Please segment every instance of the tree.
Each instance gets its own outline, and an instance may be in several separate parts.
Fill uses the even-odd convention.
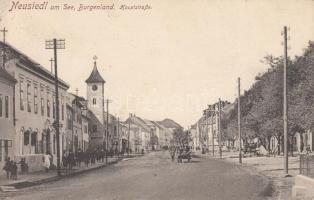
[[[241,121],[243,133],[243,138],[258,137],[262,144],[269,150],[269,141],[272,136],[276,137],[278,141],[278,153],[280,153],[280,145],[282,145],[283,125],[283,58],[270,55],[266,55],[262,61],[271,67],[265,72],[256,76],[256,81],[247,92],[246,90],[241,97]],[[309,47],[305,50],[303,55],[292,60],[288,58],[288,77],[287,81],[288,91],[288,115],[289,119],[288,124],[289,129],[288,131],[290,143],[290,150],[293,150],[293,138],[298,131],[301,135],[307,130],[313,130],[314,126],[314,114],[313,110],[314,106],[314,42],[309,42]],[[222,128],[226,138],[231,138],[235,136],[237,132],[237,101],[232,111],[222,119]]]

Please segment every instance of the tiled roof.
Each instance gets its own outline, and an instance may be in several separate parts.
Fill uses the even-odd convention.
[[[20,62],[29,68],[39,73],[52,80],[56,79],[55,78],[54,74],[53,74],[46,69],[42,66],[33,60],[23,53],[7,43],[4,43],[0,41],[0,44],[1,48],[5,48],[9,50],[10,50],[10,52],[18,58]],[[64,81],[62,79],[58,78],[60,84],[67,88],[69,88],[69,85]]]
[[[0,67],[0,77],[12,82],[15,83],[17,82],[15,78],[8,73],[4,68]]]
[[[105,83],[105,81],[100,74],[97,68],[96,62],[94,62],[94,67],[90,75],[86,81],[84,82],[89,83]]]
[[[129,121],[130,119],[132,124],[133,123],[141,127],[147,132],[151,131],[150,130],[149,126],[139,117],[132,115],[134,116],[129,117],[126,121],[127,124]]]
[[[165,118],[167,119],[165,119],[162,121],[158,121],[159,124],[161,124],[167,128],[182,128],[182,126],[176,122],[171,119]]]

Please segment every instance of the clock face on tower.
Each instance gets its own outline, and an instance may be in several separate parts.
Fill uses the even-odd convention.
[[[92,90],[95,91],[97,90],[97,85],[92,85]]]

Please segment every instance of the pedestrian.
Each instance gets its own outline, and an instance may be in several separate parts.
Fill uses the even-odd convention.
[[[3,169],[6,173],[7,179],[10,179],[11,173],[10,175],[11,164],[10,159],[11,158],[7,157],[5,163],[5,164],[3,168]]]
[[[50,164],[49,169],[56,169],[56,166],[53,165],[53,156],[50,152],[49,154],[49,158]]]
[[[44,167],[46,172],[48,172],[50,167],[50,159],[51,161],[50,156],[49,154],[45,154],[44,157]]]
[[[66,169],[68,165],[66,152],[64,152],[62,156],[62,164],[65,169]]]
[[[72,169],[73,165],[74,167],[75,162],[75,158],[73,153],[70,149],[70,151],[68,155],[68,163],[69,169]]]
[[[80,168],[81,165],[82,159],[82,151],[79,147],[77,154],[76,159],[77,157],[77,164]]]
[[[10,175],[10,179],[13,179],[14,177],[13,170],[14,166],[13,168],[14,162],[12,159],[10,162],[10,166],[9,164],[10,168],[9,167]]]
[[[91,165],[94,165],[96,161],[96,152],[92,152],[94,153],[91,153]]]
[[[28,172],[28,164],[26,162],[25,158],[21,158],[21,161],[19,163],[21,166],[21,174],[24,174]]]
[[[89,151],[86,151],[84,154],[84,160],[86,167],[88,167],[90,160],[90,155]]]
[[[12,179],[17,180],[17,169],[18,169],[16,161],[15,163],[14,161],[11,167],[11,173]]]
[[[170,151],[172,162],[174,161],[176,150],[175,146],[171,146],[170,149]]]
[[[104,162],[105,152],[103,148],[101,150],[101,161]]]

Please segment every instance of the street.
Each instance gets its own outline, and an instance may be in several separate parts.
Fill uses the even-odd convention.
[[[62,199],[89,200],[105,199],[112,200],[134,199],[138,200],[177,199],[197,199],[230,200],[265,199],[270,198],[268,182],[263,178],[256,174],[240,167],[221,160],[202,157],[193,157],[192,163],[183,163],[171,162],[169,153],[160,151],[147,154],[142,157],[137,157],[125,160],[117,164],[103,168],[81,175],[34,187],[23,189],[13,193],[4,193],[0,194],[0,198],[7,200],[11,199],[36,200]]]

